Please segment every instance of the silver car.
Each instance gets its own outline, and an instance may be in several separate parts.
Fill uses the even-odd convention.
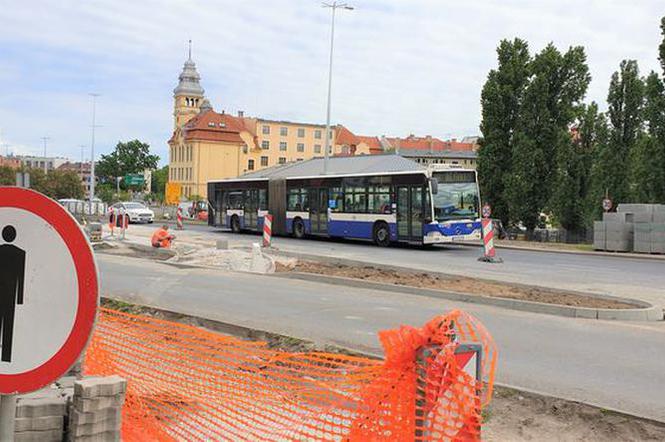
[[[141,203],[137,202],[118,202],[110,207],[109,209],[119,210],[123,210],[129,217],[129,223],[153,223],[154,219],[154,212]]]

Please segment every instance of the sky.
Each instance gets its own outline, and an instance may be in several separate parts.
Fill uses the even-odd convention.
[[[193,40],[193,54],[205,93],[215,110],[273,119],[325,123],[331,12],[315,0],[146,0],[28,1],[0,0],[0,154],[43,154],[43,137],[47,137],[47,155],[90,159],[92,100],[88,93],[97,93],[95,155],[111,152],[117,142],[136,138],[149,143],[165,164],[167,142],[173,130],[173,91],[187,55],[187,40]],[[355,10],[338,10],[336,20],[331,122],[344,124],[356,134],[385,136],[429,135],[446,138],[480,134],[480,91],[490,69],[496,67],[496,46],[501,39],[524,38],[534,53],[552,41],[560,50],[579,45],[585,46],[592,78],[586,101],[596,100],[604,109],[609,79],[622,59],[637,59],[642,75],[659,68],[656,49],[661,40],[659,22],[665,11],[664,1],[479,0],[460,2],[441,0],[348,0]]]

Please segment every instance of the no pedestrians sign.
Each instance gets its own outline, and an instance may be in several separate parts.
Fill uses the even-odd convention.
[[[25,393],[39,389],[63,376],[77,360],[85,347],[93,329],[98,303],[99,284],[97,268],[92,250],[78,222],[58,203],[33,190],[11,187],[0,187],[0,394]]]

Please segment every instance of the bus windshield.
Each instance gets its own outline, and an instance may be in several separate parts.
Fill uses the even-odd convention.
[[[475,219],[479,217],[479,206],[478,189],[473,172],[441,172],[433,174],[438,182],[438,194],[432,195],[435,219],[440,222],[457,219]]]

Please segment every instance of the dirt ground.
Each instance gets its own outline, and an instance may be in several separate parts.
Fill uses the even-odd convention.
[[[520,391],[503,387],[495,387],[491,403],[483,412],[482,440],[491,442],[548,441],[574,442],[665,441],[665,425],[616,413],[595,407],[555,398]],[[320,348],[308,341],[261,331],[248,332],[238,335],[238,331],[230,332],[225,324],[108,299],[102,298],[101,304],[105,307],[139,315],[145,315],[204,328],[220,333],[234,335],[242,338],[267,342],[270,347],[292,352],[304,352],[318,350],[363,356],[335,346],[327,346]]]
[[[554,398],[498,387],[488,409],[484,410],[483,440],[496,442],[513,441],[574,441],[597,442],[624,441],[665,441],[665,424],[660,424],[586,405]]]
[[[422,272],[407,272],[376,268],[371,266],[353,267],[345,265],[335,265],[305,261],[296,261],[295,265],[289,266],[282,265],[278,262],[276,271],[288,272],[292,271],[360,279],[369,281],[470,294],[523,300],[546,303],[580,307],[622,309],[635,308],[635,306],[627,303],[584,296],[577,294],[545,289],[508,284],[450,275],[444,277]]]

